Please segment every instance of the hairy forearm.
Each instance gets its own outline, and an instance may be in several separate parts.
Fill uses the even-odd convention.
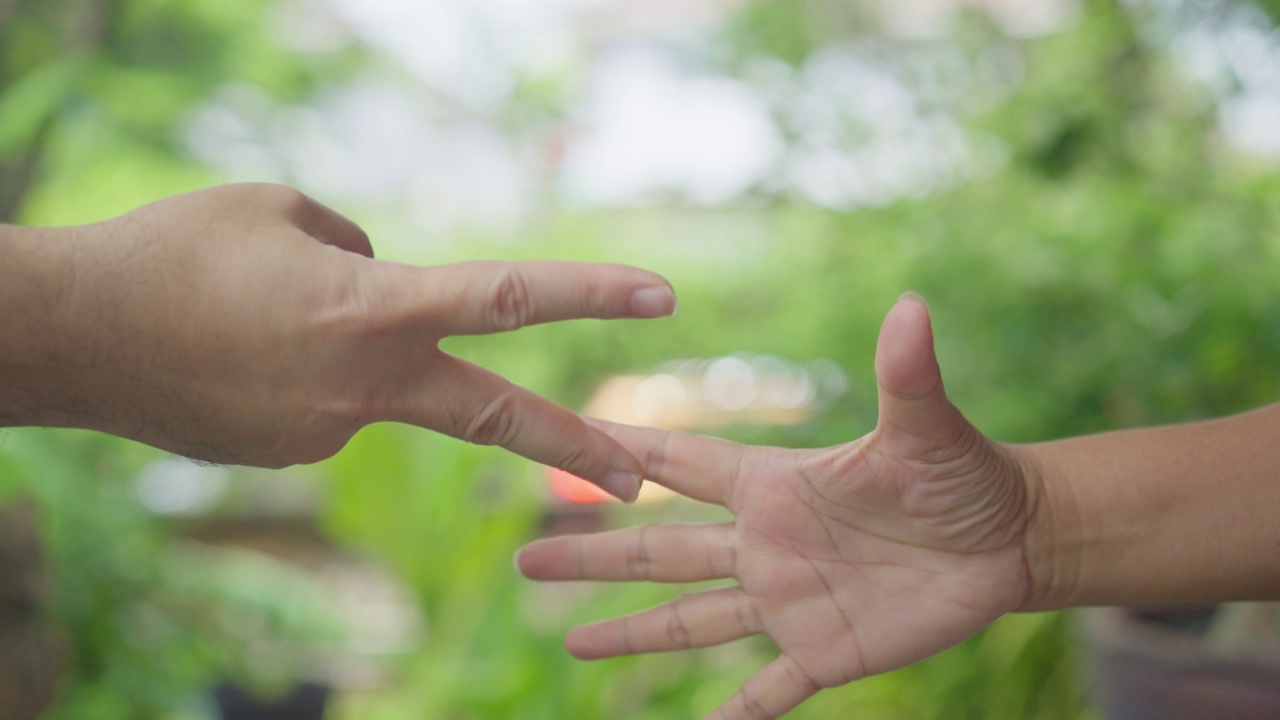
[[[1028,534],[1027,556],[1033,587],[1025,609],[1038,610],[1091,605],[1154,605],[1240,600],[1280,600],[1280,403],[1247,413],[1198,423],[1124,431],[1015,447],[1037,489]]]

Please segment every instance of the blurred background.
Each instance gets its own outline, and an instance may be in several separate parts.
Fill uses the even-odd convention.
[[[880,319],[903,290],[919,290],[931,302],[941,363],[952,399],[993,438],[1014,442],[1229,413],[1276,399],[1280,350],[1280,1],[1253,0],[0,0],[0,222],[71,224],[103,219],[167,195],[232,180],[290,183],[362,223],[382,257],[424,265],[474,259],[564,258],[632,263],[666,274],[681,295],[678,317],[647,322],[580,322],[449,341],[446,347],[562,403],[615,418],[794,447],[844,443],[872,429],[876,418],[872,356]],[[124,441],[87,433],[8,429],[0,441],[0,716],[63,720],[269,718],[407,720],[694,718],[709,712],[774,652],[763,638],[703,652],[592,663],[570,659],[560,641],[569,625],[646,607],[688,588],[530,584],[512,570],[513,550],[538,535],[667,519],[721,519],[715,511],[652,492],[634,508],[606,502],[570,479],[501,452],[389,424],[366,429],[331,462],[277,472],[197,466]],[[1088,689],[1093,659],[1070,616],[1010,616],[964,645],[914,667],[823,693],[789,718],[1101,718]]]

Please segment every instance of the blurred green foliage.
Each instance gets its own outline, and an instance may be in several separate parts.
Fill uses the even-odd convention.
[[[972,137],[1000,150],[992,169],[966,182],[876,207],[839,212],[767,192],[726,209],[554,210],[515,245],[507,238],[473,238],[465,257],[563,257],[636,263],[668,274],[682,297],[679,317],[653,322],[581,323],[533,328],[503,337],[454,339],[447,347],[569,405],[580,404],[599,381],[616,372],[647,371],[672,358],[744,352],[834,360],[850,375],[850,392],[811,424],[784,430],[729,428],[727,434],[753,442],[814,446],[851,440],[875,425],[873,351],[879,320],[901,291],[914,288],[931,301],[941,363],[952,399],[982,428],[1000,440],[1023,441],[1234,412],[1275,399],[1280,354],[1280,172],[1226,147],[1217,133],[1215,98],[1175,70],[1147,4],[1087,0],[1077,23],[1044,38],[1011,40],[977,17],[967,17],[946,43],[976,69],[986,49],[1003,47],[1022,63],[1017,87],[994,102],[939,98]],[[391,687],[341,698],[336,718],[684,718],[708,712],[771,655],[767,641],[751,641],[707,652],[586,664],[570,659],[559,643],[569,624],[645,607],[675,592],[663,587],[546,588],[519,581],[510,565],[512,551],[539,532],[543,502],[539,470],[513,457],[401,427],[370,427],[314,475],[327,497],[321,523],[336,541],[387,566],[411,589],[428,625],[424,646],[395,662]],[[17,3],[0,27],[0,219],[91,220],[218,179],[183,150],[179,128],[190,107],[225,82],[250,83],[285,101],[307,97],[367,62],[359,47],[303,56],[278,49],[269,36],[265,4],[245,1],[43,0]],[[131,479],[157,453],[111,439],[76,433],[23,431],[6,433],[0,451],[0,494],[27,493],[39,499],[58,586],[53,614],[71,636],[72,664],[53,718],[171,718],[199,712],[190,699],[217,678],[272,685],[243,650],[244,625],[217,618],[257,616],[256,632],[301,642],[330,632],[304,593],[253,563],[201,554],[135,505]],[[1009,616],[970,642],[914,667],[824,693],[792,718],[1089,718],[1070,627],[1063,615]],[[870,13],[848,2],[771,0],[746,3],[716,40],[722,72],[746,74],[762,58],[797,67],[830,43],[877,47],[889,58],[912,58],[922,43],[882,37]],[[678,505],[657,509],[611,509],[611,524],[707,515],[706,509]],[[537,117],[557,93],[544,88],[515,100]],[[1187,1],[1186,12],[1225,13],[1249,3]],[[1255,5],[1275,18],[1275,2]]]

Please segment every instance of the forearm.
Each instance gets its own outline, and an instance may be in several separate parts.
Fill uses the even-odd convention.
[[[45,424],[60,414],[55,399],[58,395],[59,367],[67,351],[63,338],[67,336],[67,300],[75,285],[75,274],[67,230],[0,225],[0,341],[0,426]]]
[[[1027,538],[1027,556],[1033,587],[1024,610],[1039,610],[1088,605],[1156,605],[1238,600],[1280,600],[1280,403],[1248,413],[1215,420],[1166,427],[1139,429],[1015,447],[1036,487]]]

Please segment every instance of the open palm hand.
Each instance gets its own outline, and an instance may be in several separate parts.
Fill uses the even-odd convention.
[[[760,633],[769,636],[782,652],[711,716],[719,720],[773,720],[820,690],[901,667],[957,644],[1023,602],[1030,586],[1022,539],[1035,494],[1010,452],[981,435],[946,398],[934,355],[927,308],[917,298],[905,298],[888,314],[875,360],[880,389],[880,419],[874,432],[845,445],[816,450],[751,447],[699,436],[599,423],[642,462],[648,478],[695,499],[725,505],[736,517],[730,524],[656,525],[593,535],[553,538],[532,543],[519,554],[519,569],[533,579],[683,582],[735,578],[739,585],[696,593],[643,612],[574,629],[565,641],[575,656],[594,658],[712,646]]]

